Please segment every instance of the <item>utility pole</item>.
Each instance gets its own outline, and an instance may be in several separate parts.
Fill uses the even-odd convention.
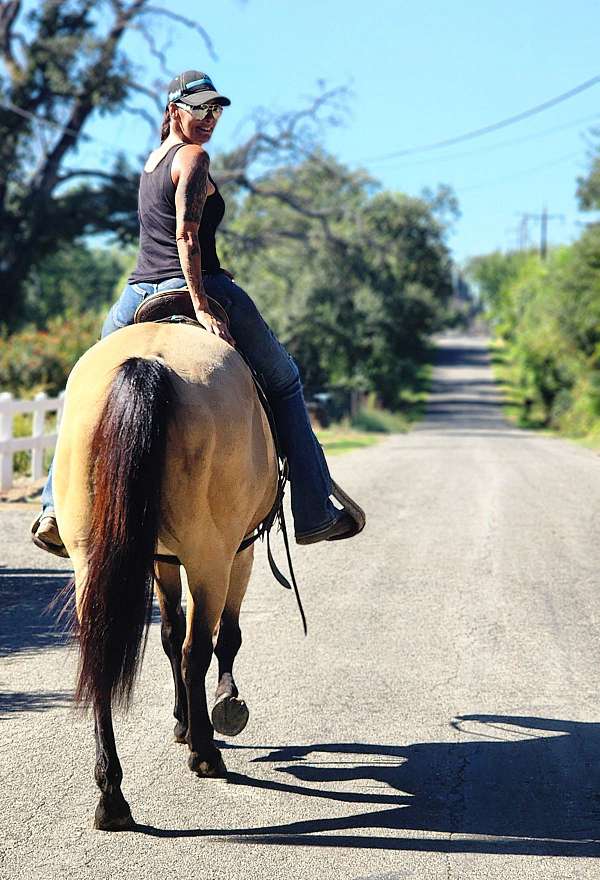
[[[541,214],[526,213],[522,212],[522,229],[526,230],[528,221],[532,220],[540,223],[540,245],[539,252],[541,260],[545,260],[547,255],[547,242],[548,222],[551,220],[559,220],[564,221],[564,215],[560,214],[548,214],[547,205],[544,204]]]
[[[526,250],[529,244],[528,225],[528,219],[529,219],[527,214],[523,214],[522,217],[519,232],[519,250]]]

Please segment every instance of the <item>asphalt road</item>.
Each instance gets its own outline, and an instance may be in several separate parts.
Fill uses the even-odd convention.
[[[600,613],[598,607],[600,500],[599,455],[570,443],[517,430],[504,422],[482,338],[443,340],[428,417],[413,431],[332,461],[334,475],[368,509],[368,530],[354,541],[296,549],[294,555],[309,622],[309,637],[304,639],[292,597],[270,577],[261,548],[242,618],[244,640],[236,676],[252,713],[247,730],[223,746],[231,782],[200,781],[187,770],[184,747],[171,743],[172,683],[155,622],[152,628],[142,676],[132,712],[116,721],[117,742],[125,774],[123,788],[139,827],[121,835],[94,832],[90,824],[96,800],[91,722],[70,707],[75,657],[44,608],[65,580],[67,566],[35,549],[25,538],[33,508],[13,504],[0,508],[0,753],[0,876],[14,880],[137,878],[396,880],[403,878],[597,878],[600,847]]]

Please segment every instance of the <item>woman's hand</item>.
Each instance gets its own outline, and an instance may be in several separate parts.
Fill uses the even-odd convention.
[[[199,322],[208,332],[218,336],[235,348],[235,342],[229,331],[225,322],[219,320],[210,312],[205,310],[195,309],[196,318]]]

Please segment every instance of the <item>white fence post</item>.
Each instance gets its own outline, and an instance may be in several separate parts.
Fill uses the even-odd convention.
[[[0,394],[0,441],[8,441],[12,439],[12,434],[13,414],[9,405],[12,401],[12,395],[6,391]],[[5,452],[0,451],[0,490],[9,489],[12,485],[13,463],[12,452],[8,448]]]
[[[31,477],[34,481],[42,478],[45,472],[43,464],[45,449],[54,449],[58,434],[58,427],[64,406],[64,392],[56,398],[50,398],[44,393],[40,393],[32,400],[15,400],[9,392],[2,392],[0,396],[0,490],[11,489],[13,482],[13,455],[19,451],[31,452]],[[14,414],[33,414],[31,435],[13,438],[13,424]],[[45,414],[56,412],[57,430],[45,434]]]
[[[44,451],[43,446],[32,446],[31,472],[33,480],[39,480],[43,475],[44,471],[43,467]],[[43,437],[44,433],[45,417],[45,410],[41,407],[35,409],[33,415],[32,438],[38,438]],[[48,397],[45,392],[39,392],[34,399],[36,401],[45,401]]]

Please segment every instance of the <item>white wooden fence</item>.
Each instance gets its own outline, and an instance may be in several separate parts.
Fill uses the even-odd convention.
[[[22,400],[14,399],[11,393],[0,393],[0,490],[10,489],[13,483],[13,455],[19,451],[31,451],[31,480],[37,480],[44,476],[44,450],[54,448],[57,438],[57,430],[49,434],[45,433],[45,418],[47,414],[55,412],[57,416],[57,428],[61,417],[64,404],[63,393],[57,398],[50,398],[41,391],[33,400]],[[13,422],[14,416],[23,413],[33,413],[32,435],[23,437],[13,437]]]

